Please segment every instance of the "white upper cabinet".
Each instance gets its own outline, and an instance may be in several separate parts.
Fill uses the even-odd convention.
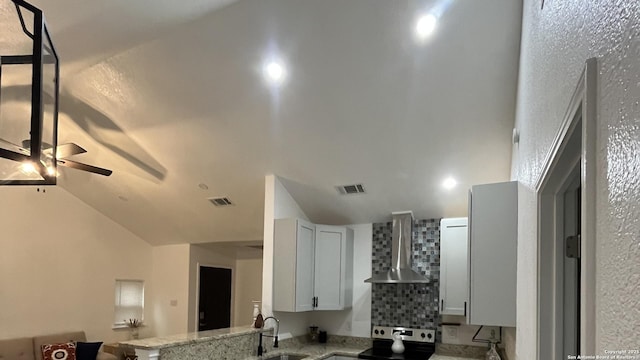
[[[273,287],[274,291],[273,302],[273,309],[277,311],[289,311],[294,312],[311,311],[314,305],[313,296],[313,272],[315,237],[315,225],[306,221],[298,219],[282,219],[276,221],[274,227],[274,268]]]
[[[352,271],[353,245],[353,231],[344,227],[336,226],[316,225],[314,293],[316,300],[315,310],[340,310],[351,307],[352,299],[351,299],[353,279]]]
[[[279,219],[275,221],[274,234],[274,250],[273,307],[274,311],[299,312],[317,310],[341,310],[351,307],[352,297],[353,230],[344,227],[336,226],[315,225],[306,221],[298,219]]]
[[[468,279],[468,219],[466,218],[450,218],[442,219],[440,225],[440,286],[439,290],[440,298],[440,314],[445,315],[466,315],[469,284]]]
[[[470,231],[469,250],[469,278],[470,276],[468,323],[476,325],[505,326],[514,327],[516,323],[516,289],[517,227],[517,182],[499,183],[473,186],[470,195],[470,212],[469,227]]]

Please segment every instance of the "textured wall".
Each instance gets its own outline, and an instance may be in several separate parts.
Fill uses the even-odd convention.
[[[640,348],[640,299],[638,292],[640,285],[640,161],[640,2],[612,0],[600,1],[568,0],[546,0],[544,9],[540,9],[541,0],[524,0],[519,87],[516,118],[516,127],[521,131],[521,143],[514,147],[512,176],[524,185],[520,191],[519,212],[517,358],[530,360],[535,353],[536,315],[536,201],[533,188],[568,104],[586,60],[591,57],[600,57],[598,116],[597,233],[597,320],[596,351]]]

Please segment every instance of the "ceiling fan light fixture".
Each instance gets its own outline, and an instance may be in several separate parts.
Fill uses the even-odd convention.
[[[0,124],[12,121],[11,125],[0,127],[0,162],[6,170],[0,180],[0,185],[56,185],[56,176],[49,175],[47,168],[51,166],[55,169],[55,159],[45,153],[45,141],[55,147],[57,143],[59,76],[59,60],[42,11],[24,0],[11,0],[15,6],[16,12],[14,31],[18,34],[21,30],[26,37],[20,38],[16,37],[21,44],[17,50],[3,49],[9,54],[0,54],[3,75],[7,72],[31,81],[24,83],[20,90],[31,99],[30,110],[20,113],[0,111],[0,116],[10,113],[15,116],[8,118],[0,118]],[[31,145],[26,149],[15,144],[16,138],[28,137]],[[14,85],[6,80],[10,77],[0,76],[0,88],[10,87]],[[24,164],[28,160],[31,164]],[[13,162],[4,162],[5,159]]]
[[[20,170],[25,174],[30,175],[37,174],[38,172],[33,162],[29,161],[24,161],[20,166]]]
[[[50,166],[46,168],[48,176],[52,176],[57,177],[59,174],[57,170],[52,166]]]

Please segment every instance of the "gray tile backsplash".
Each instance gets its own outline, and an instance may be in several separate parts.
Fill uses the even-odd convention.
[[[414,220],[413,239],[412,265],[413,269],[433,280],[428,284],[372,284],[372,325],[387,326],[399,326],[417,328],[438,328],[438,307],[439,291],[438,284],[440,265],[440,219],[431,219],[427,220]],[[373,224],[372,255],[372,275],[385,272],[391,267],[392,222]]]

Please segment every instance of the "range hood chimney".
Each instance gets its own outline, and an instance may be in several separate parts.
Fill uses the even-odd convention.
[[[427,278],[413,270],[411,266],[412,262],[412,238],[413,216],[411,211],[405,212],[396,212],[392,213],[393,222],[392,233],[392,260],[391,267],[388,271],[374,276],[364,281],[368,283],[430,283]]]

